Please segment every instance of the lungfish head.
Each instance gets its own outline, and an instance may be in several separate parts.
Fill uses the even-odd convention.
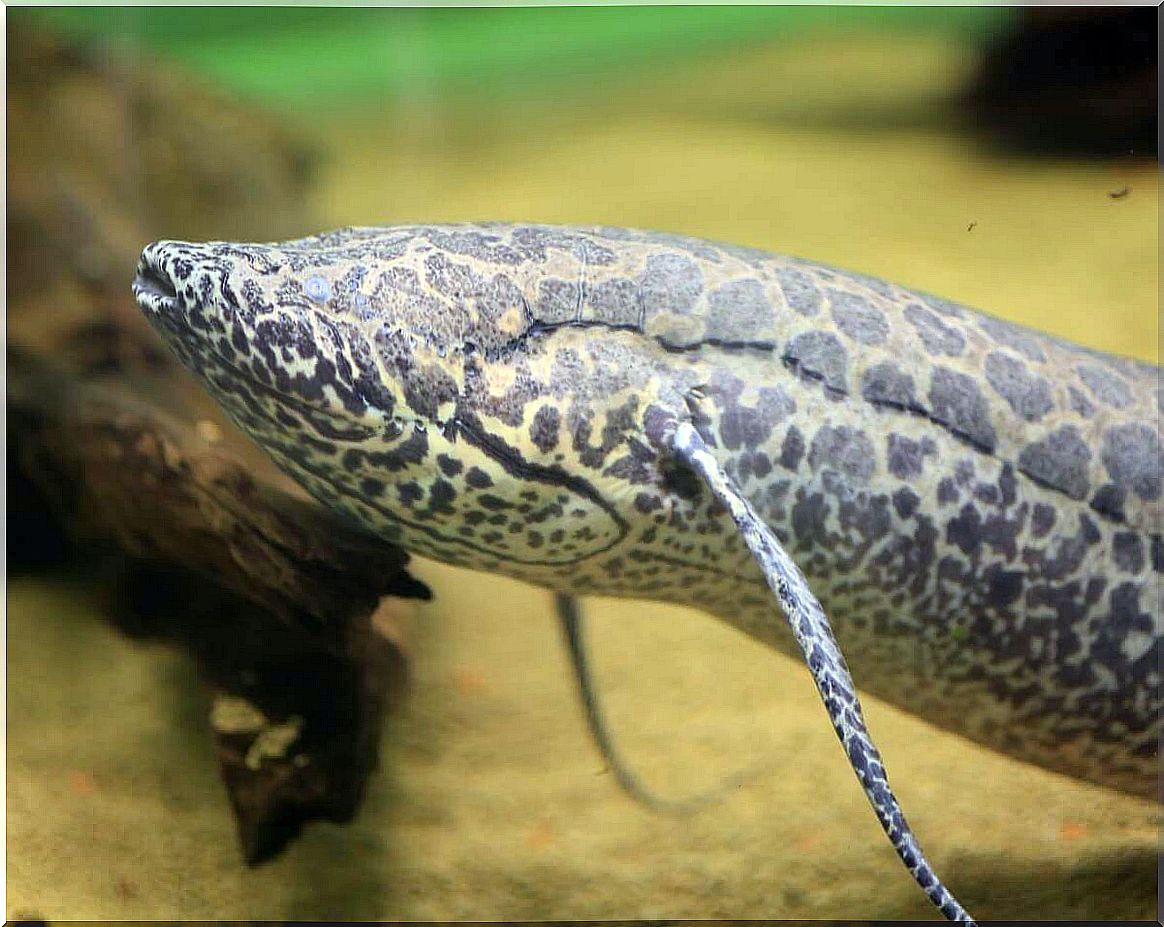
[[[183,363],[195,372],[235,421],[311,494],[389,540],[445,561],[536,576],[536,566],[560,568],[611,549],[665,517],[662,509],[675,501],[659,452],[659,439],[683,409],[673,357],[631,324],[583,318],[590,301],[578,289],[588,261],[610,261],[593,240],[565,230],[527,226],[524,236],[476,228],[426,227],[345,230],[278,244],[156,242],[142,253],[133,288],[140,306]]]

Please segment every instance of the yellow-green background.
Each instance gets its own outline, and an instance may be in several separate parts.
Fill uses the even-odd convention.
[[[416,562],[438,596],[412,618],[415,690],[385,734],[383,766],[352,826],[313,825],[278,861],[254,871],[242,867],[205,725],[206,705],[188,661],[159,647],[126,642],[105,628],[81,585],[25,578],[9,585],[8,913],[61,918],[414,918],[927,917],[931,911],[880,834],[801,668],[695,613],[642,603],[587,602],[598,672],[615,732],[642,775],[669,795],[699,789],[740,766],[771,761],[772,770],[704,814],[677,822],[631,806],[603,771],[582,723],[546,595],[516,584]],[[482,218],[615,224],[666,229],[799,254],[907,283],[1111,351],[1158,360],[1157,181],[1152,161],[1025,160],[1001,154],[958,127],[950,102],[973,70],[978,48],[1014,15],[1006,11],[686,10],[369,11],[366,19],[272,10],[239,14],[122,12],[109,21],[122,49],[143,47],[283,114],[327,156],[309,208],[316,226]],[[867,711],[906,811],[938,869],[979,918],[1149,918],[1155,909],[1156,807],[996,757],[869,699]],[[60,14],[72,29],[100,30],[95,14]]]

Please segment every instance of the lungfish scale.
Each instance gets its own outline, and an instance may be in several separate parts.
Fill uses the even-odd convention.
[[[771,595],[797,567],[827,613],[860,687],[926,720],[1022,760],[1139,795],[1155,795],[1161,706],[1159,575],[1163,569],[1159,368],[1087,349],[894,284],[803,260],[677,236],[621,229],[484,224],[346,229],[291,242],[264,244],[158,242],[144,250],[134,291],[151,321],[245,431],[321,501],[408,550],[464,567],[510,575],[562,593],[646,597],[701,607],[768,645],[807,655]],[[843,706],[829,708],[843,741]],[[791,562],[764,559],[779,548]]]

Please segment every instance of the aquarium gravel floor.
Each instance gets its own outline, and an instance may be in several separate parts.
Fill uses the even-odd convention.
[[[665,795],[684,795],[754,762],[769,768],[720,804],[687,819],[660,818],[632,804],[618,791],[588,738],[546,593],[419,561],[416,570],[438,594],[408,622],[415,672],[410,699],[384,731],[382,763],[360,816],[348,827],[314,823],[278,860],[253,870],[242,864],[206,725],[207,702],[189,660],[160,646],[129,642],[103,623],[98,601],[80,582],[58,576],[13,579],[8,588],[7,916],[64,919],[297,919],[923,918],[933,913],[896,859],[857,786],[803,668],[697,613],[638,602],[587,601],[595,663],[615,734],[639,772]],[[655,74],[630,90],[556,105],[542,100],[451,106],[448,110],[330,113],[301,121],[331,156],[313,205],[320,225],[481,218],[612,223],[664,228],[792,252],[885,276],[1105,348],[1156,360],[1156,180],[1151,164],[1003,161],[943,124],[932,75],[955,83],[966,65],[944,45],[905,40],[894,50],[854,40],[775,56],[767,52]],[[938,871],[978,918],[1148,919],[1156,909],[1157,806],[1020,765],[869,699],[867,713],[902,803]],[[898,83],[868,87],[860,68],[891,53]]]

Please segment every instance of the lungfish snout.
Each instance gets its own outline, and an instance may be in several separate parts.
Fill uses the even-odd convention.
[[[173,317],[180,312],[188,313],[199,308],[205,308],[213,293],[220,290],[222,273],[204,246],[181,241],[163,240],[148,245],[141,254],[132,286],[133,292],[140,307],[155,316]]]
[[[179,308],[178,282],[175,278],[176,265],[179,260],[176,250],[177,242],[160,241],[147,246],[141,254],[132,286],[133,293],[140,307],[147,312],[162,314],[171,314]]]

